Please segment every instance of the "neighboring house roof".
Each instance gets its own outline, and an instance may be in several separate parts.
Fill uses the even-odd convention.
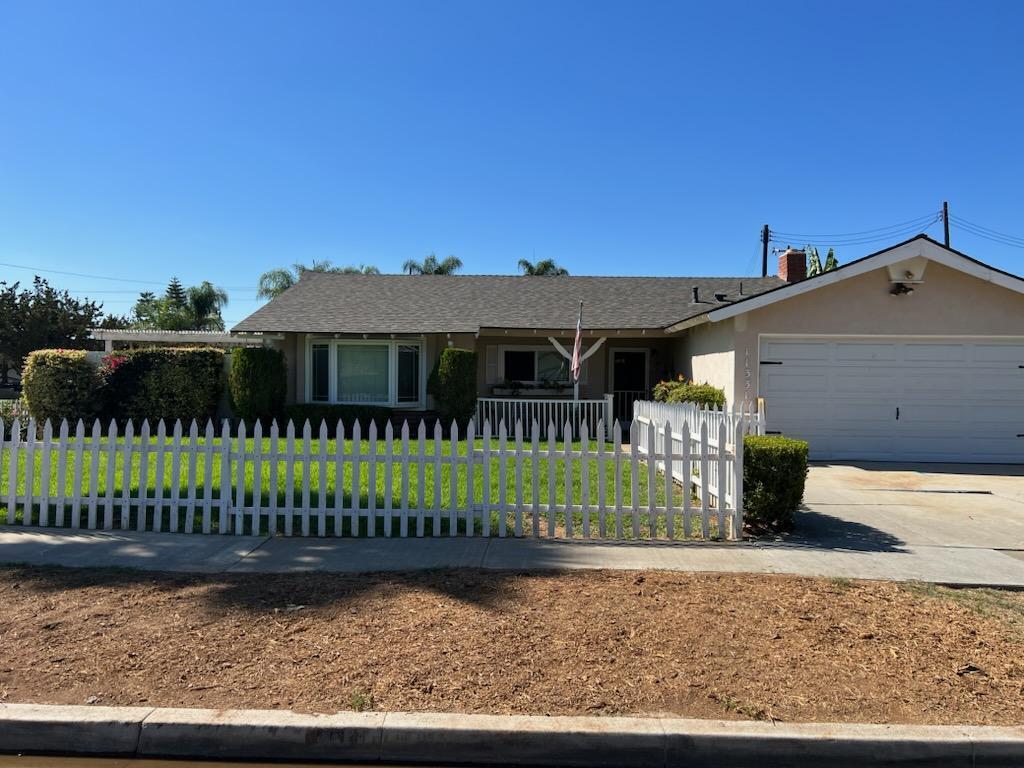
[[[1024,293],[1024,278],[993,267],[936,241],[923,233],[910,239],[868,255],[832,270],[794,283],[783,283],[772,289],[719,307],[714,307],[682,319],[667,330],[676,331],[706,321],[717,322],[859,275],[918,257],[922,257],[985,281],[990,282],[1020,293]]]
[[[93,340],[110,341],[179,344],[200,344],[230,346],[259,346],[263,344],[261,336],[247,336],[217,331],[196,331],[182,330],[176,331],[136,329],[111,329],[93,328],[88,330]]]
[[[297,283],[234,327],[233,332],[396,333],[476,332],[483,328],[508,329],[574,329],[579,301],[584,301],[584,327],[589,330],[623,330],[662,329],[680,320],[785,285],[778,277],[634,277],[377,275],[325,273],[306,271]],[[696,285],[700,302],[693,303],[692,289]],[[724,294],[724,301],[716,300],[715,293]]]

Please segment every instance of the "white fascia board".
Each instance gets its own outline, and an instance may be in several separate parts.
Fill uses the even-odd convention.
[[[665,328],[664,331],[667,334],[672,334],[702,324],[707,323],[709,319],[708,312],[676,323]]]
[[[833,272],[829,272],[773,291],[754,298],[709,312],[706,318],[712,322],[724,320],[860,275],[909,259],[919,256],[993,284],[1024,294],[1024,279],[1003,273],[964,257],[926,239],[921,238],[865,258]]]

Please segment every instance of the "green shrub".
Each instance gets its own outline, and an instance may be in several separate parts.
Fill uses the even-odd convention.
[[[162,419],[169,424],[180,419],[186,426],[194,419],[202,424],[216,416],[224,388],[224,351],[216,348],[182,348],[164,347],[111,352],[102,359],[104,416],[122,421],[130,419],[138,424],[145,418],[152,423]]]
[[[318,435],[321,422],[326,422],[330,439],[334,439],[338,420],[341,420],[345,428],[347,437],[351,437],[352,426],[357,419],[360,424],[364,440],[371,421],[375,421],[381,437],[386,424],[392,415],[392,411],[385,407],[364,405],[327,404],[305,403],[288,405],[284,408],[286,423],[279,425],[283,434],[287,420],[291,420],[295,424],[296,433],[300,433],[305,422],[309,420],[314,435]],[[263,432],[266,434],[266,424]]]
[[[4,438],[10,439],[14,421],[19,419],[19,430],[21,439],[25,439],[27,434],[27,426],[30,416],[27,404],[22,396],[16,399],[0,399],[0,418],[4,423]]]
[[[86,358],[86,351],[51,349],[34,351],[28,355],[22,376],[23,395],[31,415],[39,422],[49,419],[56,425],[63,419],[75,421],[94,417],[98,411],[101,380],[97,367]]]
[[[681,374],[676,379],[661,381],[653,388],[653,395],[656,402],[679,403],[689,402],[706,407],[724,407],[726,402],[724,390],[707,383],[702,384],[686,380]]]
[[[747,436],[744,441],[743,473],[744,479],[744,518],[746,527],[753,533],[765,533],[791,530],[795,521],[795,514],[802,500],[808,468],[808,442],[781,436],[766,436]]]
[[[280,417],[283,411],[286,394],[286,363],[282,351],[265,347],[248,347],[234,350],[231,354],[231,363],[228,378],[228,389],[232,411],[236,416],[249,422],[260,420],[268,421]]]
[[[457,348],[445,348],[430,375],[427,386],[428,393],[435,398],[437,408],[446,427],[454,420],[462,427],[474,416],[477,403],[477,355],[474,351]]]

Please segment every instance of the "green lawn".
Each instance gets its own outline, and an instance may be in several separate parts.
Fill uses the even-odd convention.
[[[371,493],[368,441],[361,441],[363,459],[358,482],[359,509],[366,510],[372,502],[378,513],[375,535],[385,534],[384,507],[400,508],[404,485],[408,489],[406,509],[425,509],[424,533],[447,535],[451,526],[448,511],[453,508],[451,455],[452,443],[446,440],[440,444],[441,463],[439,476],[432,461],[423,468],[423,493],[420,499],[419,467],[410,462],[405,478],[399,458],[392,460],[389,496],[383,441],[377,442],[378,459]],[[279,458],[276,470],[276,509],[292,508],[312,511],[306,524],[296,515],[294,531],[318,533],[321,490],[320,442],[313,439],[307,490],[301,460],[290,466]],[[179,493],[184,497],[191,481],[195,483],[196,498],[204,499],[208,486],[214,499],[213,530],[217,528],[217,501],[222,493],[220,439],[213,440],[213,460],[208,478],[203,451],[206,444],[202,437],[195,442],[195,480],[190,480],[190,456],[182,452],[178,473]],[[514,460],[506,458],[504,482],[507,532],[511,535],[515,527],[516,488],[521,487],[524,506],[531,504],[533,475],[537,472],[540,505],[548,504],[550,464],[542,455],[536,468],[528,457],[522,465],[522,485],[517,484]],[[345,440],[346,463],[340,484],[333,459],[336,440],[326,444],[326,510],[323,533],[333,535],[335,499],[342,492],[344,510],[350,509],[356,486],[350,461],[354,443]],[[486,496],[492,506],[501,505],[501,461],[492,453],[486,490],[480,455],[472,471],[473,502],[477,508],[474,534],[484,530],[481,508]],[[271,464],[264,458],[257,484],[251,454],[255,443],[246,440],[245,507],[253,508],[256,486],[263,510],[270,506],[273,481]],[[599,474],[597,456],[588,457],[587,504],[596,508],[602,484],[608,507],[615,501],[615,462],[606,459],[604,472]],[[113,485],[113,526],[121,526],[121,505],[116,502],[126,486],[122,455],[114,456]],[[102,448],[97,457],[98,521],[102,528],[107,482],[108,455]],[[145,497],[154,499],[157,485],[157,446],[155,437],[148,444]],[[454,487],[454,509],[466,508],[470,484],[465,464],[457,466]],[[582,459],[569,460],[572,503],[578,508],[583,502]],[[6,520],[9,485],[9,451],[4,451],[0,465],[0,521]],[[621,524],[624,538],[634,536],[632,512],[621,515],[606,514],[605,523],[611,536]],[[566,460],[556,459],[554,469],[555,505],[565,505]],[[622,461],[621,490],[624,507],[632,507],[632,469],[628,457]],[[128,481],[132,500],[140,498],[141,458],[136,447]],[[165,451],[161,476],[163,500],[173,495],[173,471],[169,452]],[[639,463],[637,507],[642,510],[648,503],[648,466]],[[82,460],[82,492],[85,496],[92,465],[91,440],[85,439]],[[52,503],[58,496],[57,451],[51,451],[49,494]],[[41,492],[42,454],[37,451],[33,460],[32,485],[37,499]],[[68,453],[63,475],[65,497],[74,483],[73,453]],[[185,517],[164,506],[161,527],[184,525]],[[665,506],[665,478],[658,472],[655,478],[656,506]],[[636,517],[640,537],[651,538],[651,522],[643,511]],[[17,477],[17,494],[24,493],[27,471],[22,458]],[[573,517],[574,535],[580,536],[585,513],[576,508]],[[126,527],[136,528],[138,505],[128,505]],[[600,528],[599,512],[592,509],[587,513],[594,536]],[[498,532],[503,517],[494,509],[489,520],[491,532]],[[668,534],[663,514],[654,521],[656,537]],[[682,488],[674,487],[673,503],[677,509],[683,504]],[[342,534],[352,534],[350,516],[342,515]],[[521,521],[525,534],[532,532],[532,519],[527,512]],[[681,514],[674,519],[674,539],[682,536]],[[541,510],[538,519],[542,533],[548,530],[547,514]],[[555,513],[559,535],[566,523],[563,512]],[[276,531],[286,530],[286,516],[278,513]],[[459,533],[466,533],[466,520],[462,516],[454,522]],[[201,530],[201,503],[193,521],[193,530]],[[425,441],[424,455],[434,456],[434,441]],[[410,455],[420,453],[415,437],[408,442]],[[458,455],[466,456],[467,441],[457,442]],[[268,532],[268,519],[265,515],[259,524],[260,532]],[[698,517],[691,520],[696,536],[702,531]],[[284,438],[277,445],[279,457],[288,449]],[[262,439],[263,456],[270,452],[270,439]],[[41,520],[38,504],[32,511],[32,523]],[[245,516],[245,532],[252,532],[251,514]],[[395,514],[391,533],[400,533],[400,524]],[[302,439],[295,440],[294,452],[303,452]],[[416,533],[416,519],[407,523],[409,533]],[[16,521],[22,521],[25,510],[16,507]],[[357,535],[367,535],[365,517]],[[439,508],[436,530],[431,509]],[[440,505],[434,504],[440,477]],[[597,442],[590,442],[588,450],[596,454]],[[50,508],[49,522],[54,521],[55,505]],[[482,450],[484,441],[477,439],[474,448]],[[491,440],[492,451],[497,453],[499,442]],[[582,445],[575,441],[570,449],[580,451]],[[233,461],[231,474],[234,479],[237,463]]]

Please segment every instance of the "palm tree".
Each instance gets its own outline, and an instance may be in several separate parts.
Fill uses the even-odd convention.
[[[421,262],[413,260],[407,260],[403,265],[402,270],[411,275],[415,274],[422,275],[450,275],[462,268],[463,262],[453,255],[439,261],[436,255],[432,253]]]
[[[532,263],[526,259],[519,259],[518,266],[525,276],[560,276],[569,274],[568,270],[560,266],[553,259],[547,259]]]
[[[265,298],[272,299],[278,296],[297,282],[304,271],[350,274],[380,274],[379,269],[372,265],[346,266],[334,266],[330,260],[314,260],[312,266],[308,266],[296,263],[292,265],[291,269],[279,268],[267,271],[260,276],[258,285],[257,298]]]
[[[194,330],[209,330],[220,331],[224,330],[224,323],[221,314],[221,309],[228,304],[228,296],[225,290],[215,286],[208,281],[204,281],[200,285],[187,288],[187,297],[188,309],[194,323]]]

